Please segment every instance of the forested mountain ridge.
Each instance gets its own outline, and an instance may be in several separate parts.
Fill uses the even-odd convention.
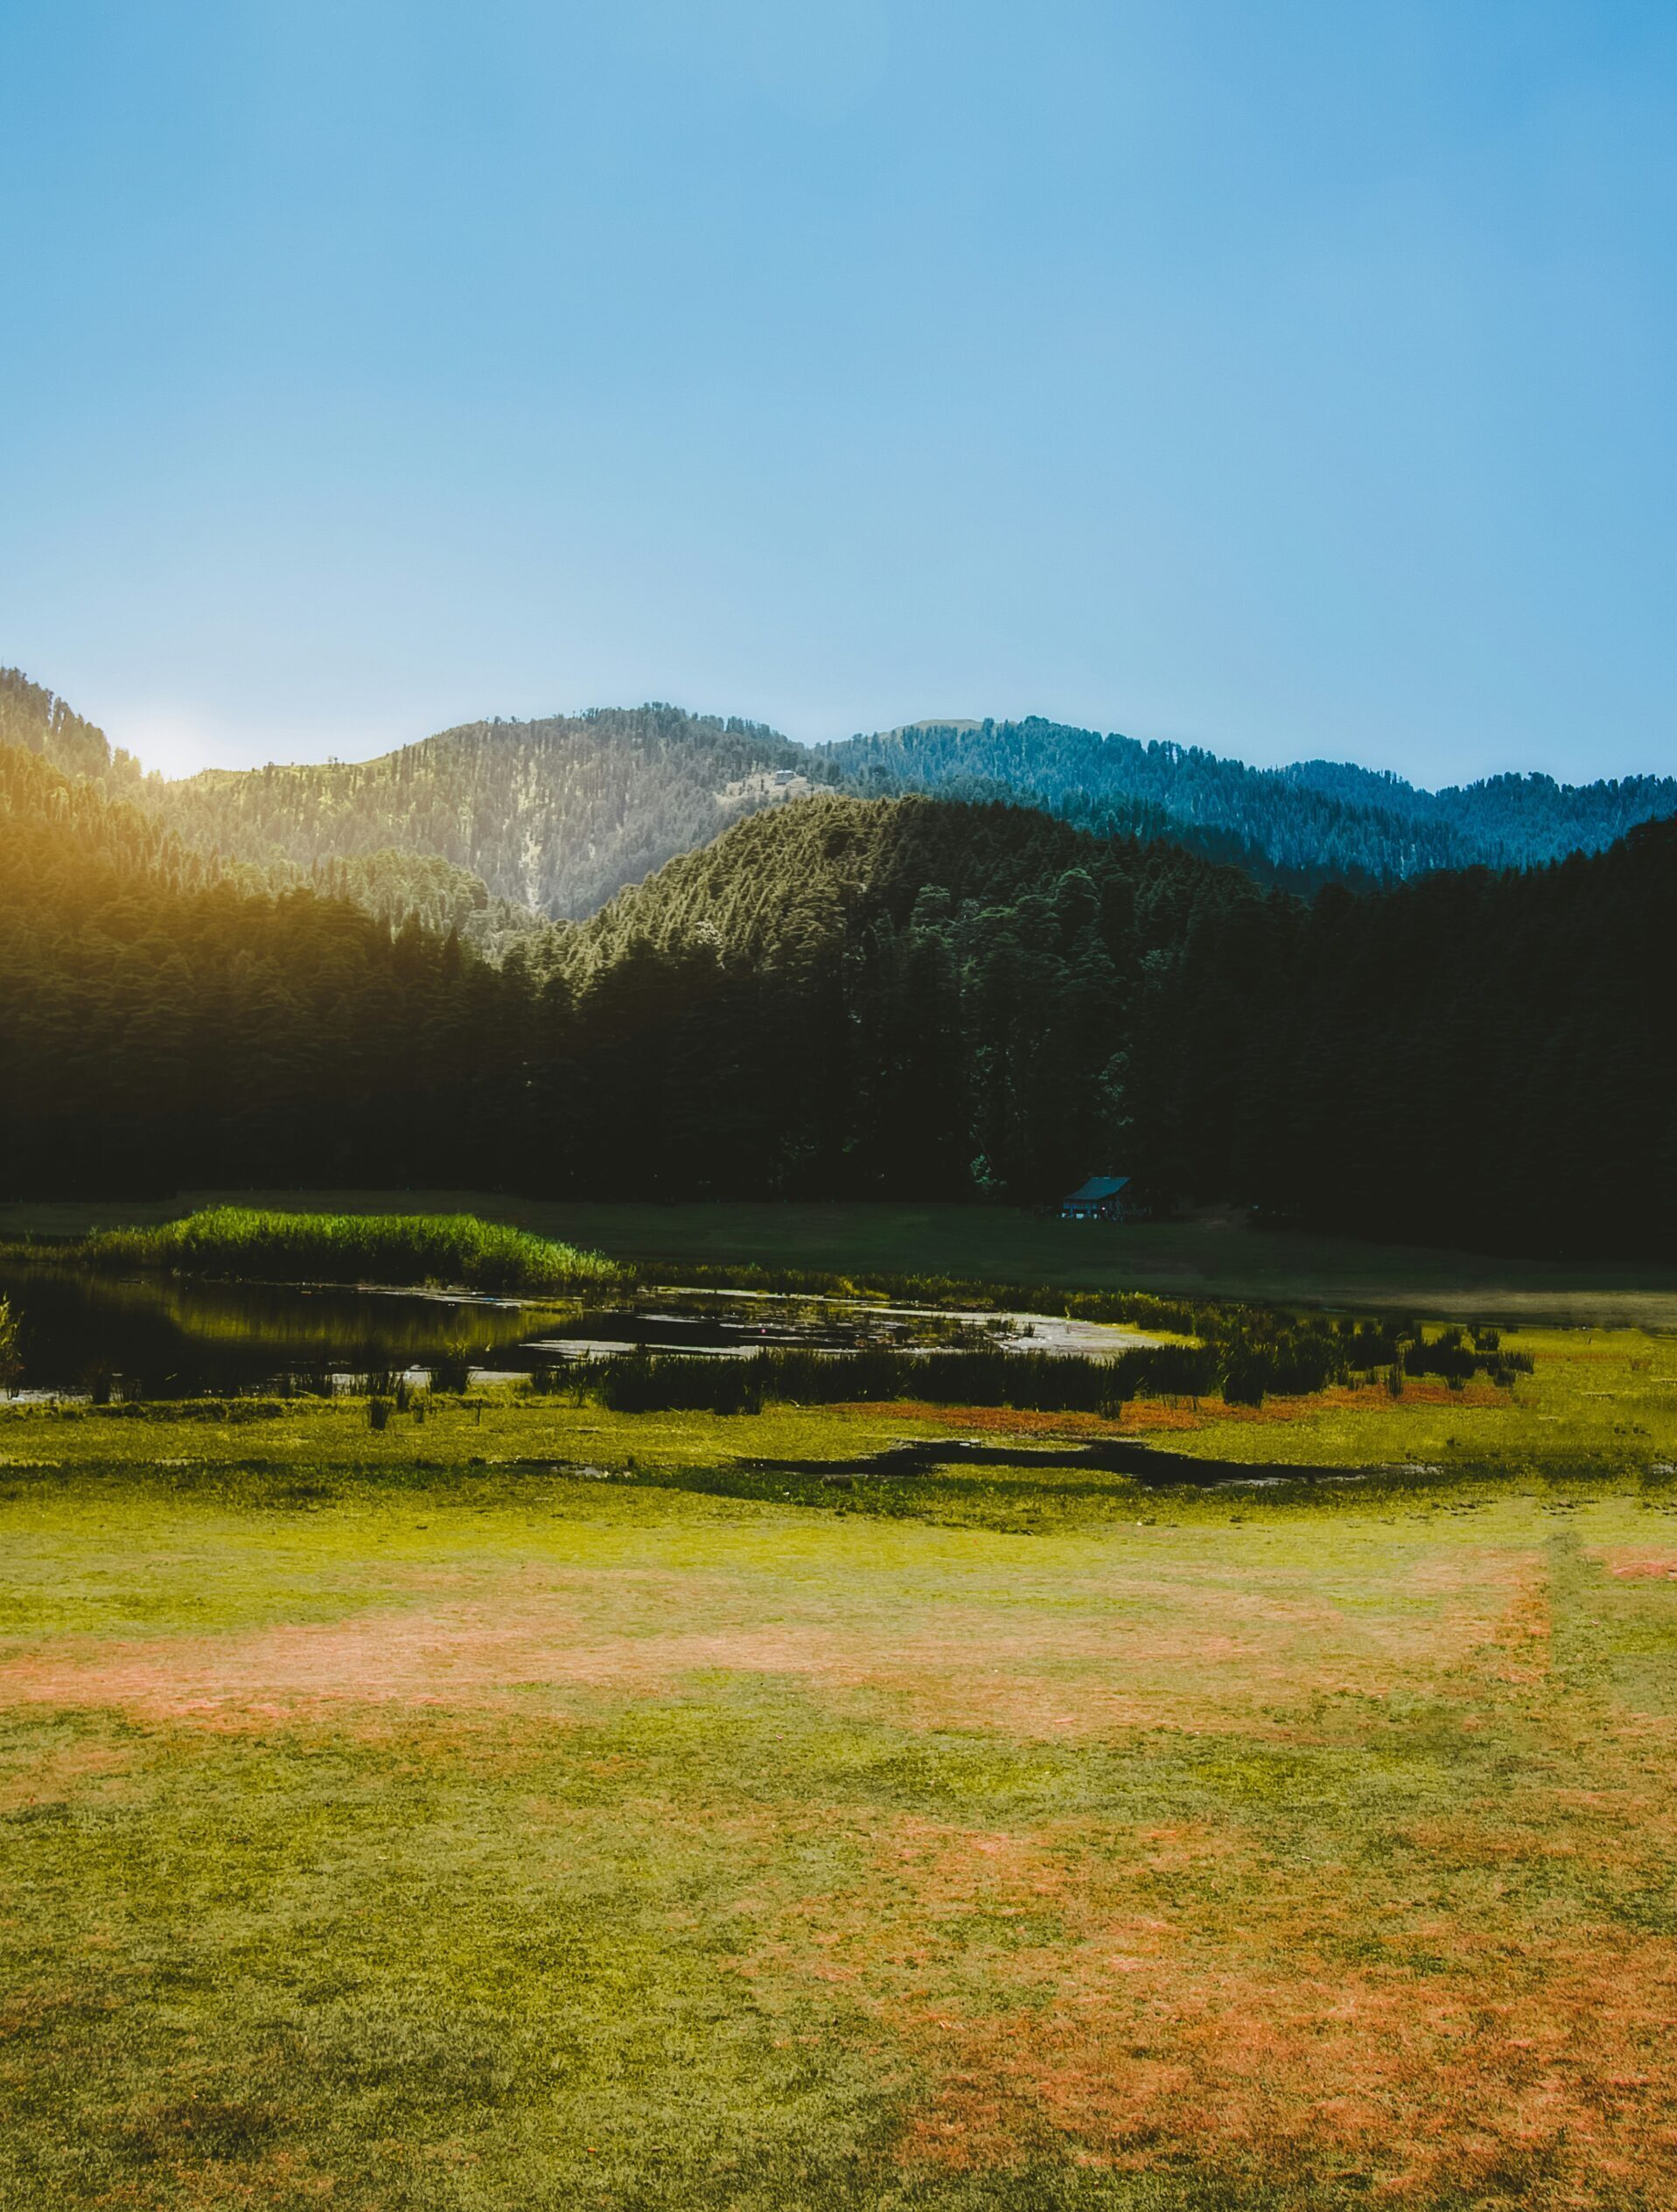
[[[1071,946],[1095,930],[1112,950],[1154,949],[1189,932],[1201,909],[1266,896],[1242,874],[1163,842],[1101,838],[1034,809],[996,802],[975,804],[917,795],[890,802],[835,791],[801,806],[744,820],[709,847],[678,857],[562,939],[569,964],[598,965],[635,942],[666,948],[702,943],[723,962],[797,963],[814,947],[876,925],[910,930],[927,912],[1009,917],[1041,941]]]
[[[1170,840],[1205,858],[1241,867],[1261,883],[1308,893],[1329,882],[1387,884],[1447,868],[1527,866],[1606,846],[1640,820],[1677,813],[1677,778],[1637,778],[1569,788],[1542,776],[1505,776],[1434,793],[1352,764],[1312,761],[1262,771],[1195,748],[1135,741],[1048,722],[927,723],[807,749],[757,723],[688,715],[665,706],[462,726],[364,762],[212,771],[167,784],[108,745],[102,733],[16,672],[0,672],[0,735],[136,799],[196,846],[262,871],[270,885],[310,883],[353,898],[395,926],[411,914],[497,956],[548,918],[582,919],[679,854],[703,847],[742,815],[822,785],[873,799],[925,792],[956,800],[1027,804],[1101,835]]]
[[[154,816],[132,805],[115,803],[94,778],[83,773],[66,775],[39,750],[0,737],[0,853],[7,887],[19,904],[13,922],[23,922],[31,905],[46,897],[95,904],[101,894],[140,881],[149,888],[175,891],[199,889],[218,879],[222,870],[214,860],[188,847]]]
[[[129,753],[111,747],[103,731],[75,713],[66,702],[15,668],[0,668],[0,744],[10,744],[41,756],[64,773],[126,787],[138,784],[142,772],[139,763]]]
[[[1293,785],[1415,822],[1446,823],[1473,855],[1466,863],[1504,869],[1529,867],[1578,852],[1600,851],[1640,823],[1677,815],[1677,778],[1643,776],[1602,779],[1583,786],[1563,785],[1542,773],[1507,773],[1434,792],[1414,786],[1391,771],[1374,771],[1344,764],[1309,760],[1276,771]]]
[[[1006,798],[1036,806],[1101,832],[1163,836],[1301,890],[1331,880],[1387,883],[1445,869],[1526,867],[1605,847],[1642,820],[1677,815],[1677,778],[1633,778],[1568,787],[1544,775],[1506,776],[1429,792],[1392,775],[1319,760],[1262,771],[1198,748],[1135,740],[1032,718],[1016,722],[921,723],[817,748],[847,787],[884,797],[917,790],[963,798]]]
[[[650,1176],[723,1193],[1049,1197],[1094,1169],[1130,1172],[1167,1192],[1247,1201],[1312,1223],[1415,1240],[1562,1252],[1660,1255],[1677,1246],[1677,998],[1648,967],[1648,948],[1677,941],[1677,820],[1640,825],[1607,851],[1522,871],[1438,873],[1379,892],[1331,887],[1308,904],[1165,844],[1097,838],[1025,810],[916,799],[870,803],[834,797],[740,825],[704,852],[680,859],[562,941],[587,1066],[612,1069],[613,1113],[590,1131],[597,1155],[620,1188]]]
[[[251,862],[311,869],[395,851],[433,855],[480,879],[490,897],[556,918],[583,917],[676,854],[707,842],[743,813],[774,796],[749,788],[755,778],[824,772],[806,750],[757,724],[688,715],[669,706],[653,705],[528,722],[468,723],[366,762],[209,771],[144,793],[185,838]]]
[[[1630,1256],[1677,1246],[1677,1003],[1648,955],[1677,939],[1677,821],[1641,826],[1605,853],[1523,872],[1438,874],[1380,893],[1330,887],[1310,904],[1167,844],[1096,837],[1030,808],[829,796],[756,814],[621,895],[594,918],[528,933],[497,966],[410,918],[395,931],[340,898],[250,888],[137,808],[17,747],[0,748],[0,1184],[10,1194],[204,1183],[501,1184],[537,1195],[1051,1198],[1093,1169],[1130,1173],[1170,1193],[1249,1201],[1324,1225],[1438,1241]]]
[[[556,918],[581,919],[677,855],[705,845],[740,816],[814,781],[871,799],[922,792],[975,803],[997,800],[1035,806],[1099,834],[1169,839],[1208,859],[1240,867],[1261,881],[1309,893],[1326,883],[1387,883],[1447,868],[1527,866],[1607,845],[1638,821],[1677,813],[1677,779],[1630,778],[1572,788],[1540,776],[1506,776],[1436,793],[1351,765],[1316,762],[1261,771],[1204,750],[1100,735],[1042,721],[917,728],[806,749],[761,726],[653,706],[529,722],[467,724],[367,762],[213,771],[166,785],[148,778],[140,794],[192,841],[264,867],[309,872],[399,853],[431,855],[481,880],[486,900]],[[505,914],[497,926],[471,923],[477,941],[498,945],[521,920]],[[389,862],[382,864],[384,911],[395,895]]]
[[[586,1065],[612,1106],[589,1121],[589,1148],[609,1178],[723,1195],[962,1197],[986,1191],[1038,1198],[1080,1178],[1127,1138],[1125,1042],[1148,974],[1229,904],[1266,903],[1249,878],[1170,846],[1094,837],[1033,810],[913,798],[870,802],[835,793],[742,822],[706,849],[681,857],[553,945]]]

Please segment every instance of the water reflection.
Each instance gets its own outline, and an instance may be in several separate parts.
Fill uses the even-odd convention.
[[[269,1391],[330,1391],[349,1381],[388,1390],[401,1373],[424,1371],[438,1388],[464,1389],[472,1371],[522,1372],[562,1361],[643,1349],[741,1357],[774,1344],[832,1351],[876,1345],[947,1350],[994,1341],[988,1321],[901,1308],[871,1309],[795,1296],[739,1299],[653,1292],[606,1309],[572,1301],[514,1301],[460,1294],[364,1291],[347,1287],[259,1284],[154,1275],[118,1278],[45,1262],[0,1266],[0,1290],[20,1319],[23,1392],[89,1395],[98,1401]]]
[[[334,1375],[398,1372],[414,1367],[444,1371],[439,1379],[461,1384],[471,1367],[507,1364],[506,1353],[530,1336],[574,1322],[575,1304],[533,1306],[484,1300],[364,1293],[349,1288],[275,1286],[151,1276],[115,1280],[51,1264],[0,1267],[0,1290],[19,1319],[23,1389],[125,1397],[165,1397],[269,1387],[330,1389]]]

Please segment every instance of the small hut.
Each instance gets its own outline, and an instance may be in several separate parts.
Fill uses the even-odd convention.
[[[1142,1218],[1148,1211],[1137,1193],[1133,1179],[1126,1176],[1094,1175],[1062,1201],[1058,1211],[1061,1218],[1078,1220],[1125,1221]]]

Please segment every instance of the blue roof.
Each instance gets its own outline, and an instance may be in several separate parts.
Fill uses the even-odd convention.
[[[1065,1199],[1062,1204],[1094,1203],[1115,1197],[1131,1182],[1128,1176],[1093,1176],[1081,1186]]]

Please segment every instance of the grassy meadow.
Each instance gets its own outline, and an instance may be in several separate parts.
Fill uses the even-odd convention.
[[[526,2208],[1300,2212],[1368,2204],[1652,2210],[1676,2196],[1677,1342],[1626,1330],[1521,1333],[1535,1369],[1504,1391],[1424,1383],[1244,1407],[1138,1401],[1121,1420],[912,1405],[629,1415],[509,1390],[418,1398],[376,1430],[356,1399],[0,1410],[1,2203],[27,2212],[82,2205],[524,2212]],[[1254,1466],[1254,1488],[1148,1490],[1111,1475],[1031,1468],[1034,1444],[1115,1431]],[[849,1460],[900,1437],[1017,1439],[1017,1464],[839,1486],[740,1462]],[[1272,1479],[1310,1462],[1399,1469],[1365,1485]]]

